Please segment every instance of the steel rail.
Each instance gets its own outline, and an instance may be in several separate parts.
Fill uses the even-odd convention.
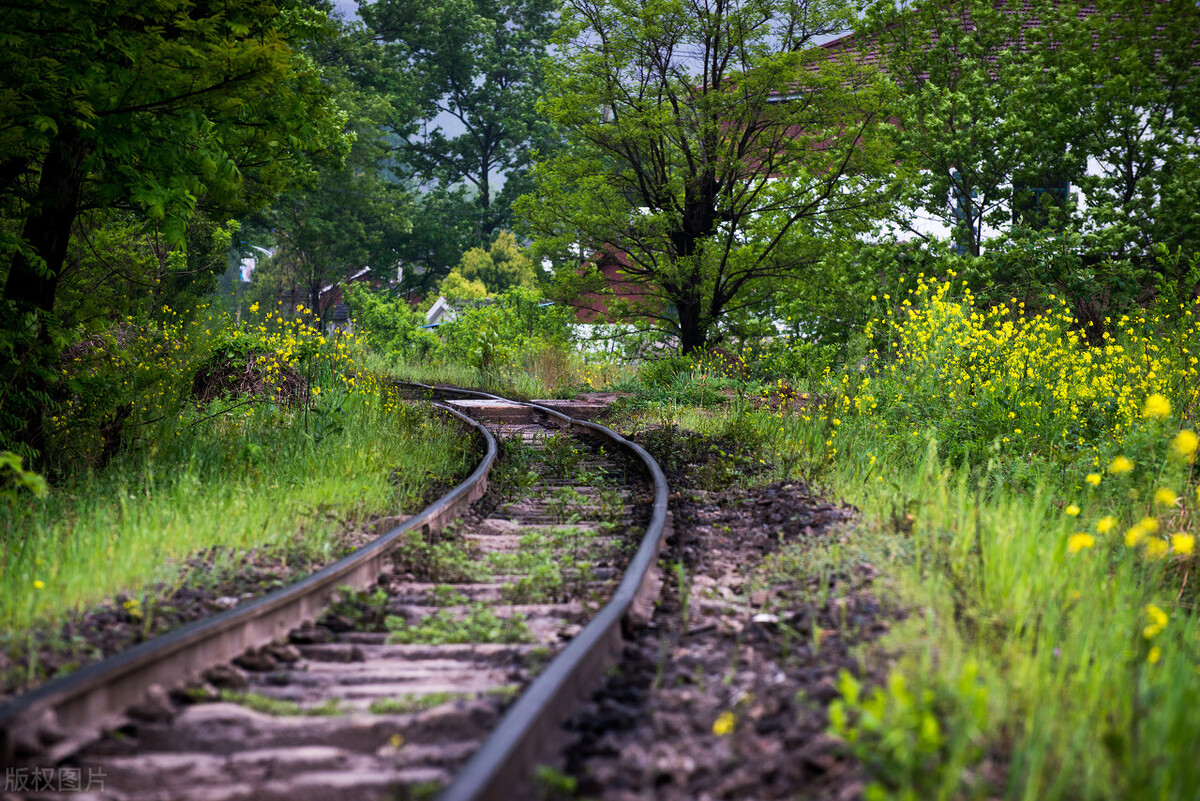
[[[426,532],[440,528],[486,492],[488,475],[497,455],[496,439],[486,427],[451,407],[434,405],[475,428],[484,438],[487,451],[470,476],[425,509],[349,555],[298,582],[220,614],[191,623],[74,672],[0,704],[0,763],[11,763],[18,741],[39,742],[39,733],[68,730],[93,734],[116,719],[154,684],[170,685],[197,675],[212,666],[229,661],[247,649],[264,645],[320,614],[332,593],[344,586],[370,587],[384,570],[386,552],[406,533],[418,529]]]
[[[638,548],[612,598],[534,680],[508,710],[496,728],[439,797],[440,801],[482,801],[513,799],[526,784],[533,768],[543,759],[551,742],[558,736],[561,723],[585,692],[595,688],[604,670],[615,661],[621,650],[625,629],[648,619],[659,591],[657,557],[669,533],[668,491],[664,472],[646,450],[603,425],[572,418],[552,408],[533,403],[515,402],[484,392],[403,382],[396,382],[436,395],[464,395],[526,406],[564,423],[570,429],[598,435],[628,451],[642,463],[654,483],[654,500],[651,518]]]

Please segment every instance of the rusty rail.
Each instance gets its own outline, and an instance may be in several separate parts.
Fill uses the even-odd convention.
[[[661,583],[656,569],[657,557],[669,533],[668,492],[664,473],[646,450],[604,426],[572,418],[556,410],[533,403],[521,403],[572,430],[598,436],[621,447],[642,463],[654,485],[654,498],[651,518],[638,549],[612,598],[537,677],[508,711],[481,747],[439,797],[440,801],[483,801],[519,798],[533,768],[542,760],[559,734],[559,727],[576,703],[597,686],[605,668],[617,661],[626,628],[649,619]],[[400,384],[439,396],[455,395],[502,401],[507,400],[488,393],[404,382]]]
[[[469,477],[425,509],[351,554],[296,583],[212,617],[193,622],[41,686],[0,705],[0,762],[11,763],[18,742],[39,743],[41,733],[72,732],[94,733],[114,721],[153,684],[171,685],[198,675],[210,667],[231,660],[249,648],[261,646],[320,614],[331,594],[344,585],[359,588],[372,585],[383,570],[385,553],[407,532],[419,529],[426,531],[439,529],[486,492],[488,475],[498,453],[495,438],[486,427],[454,409],[437,404],[439,408],[475,428],[486,441],[486,453]]]

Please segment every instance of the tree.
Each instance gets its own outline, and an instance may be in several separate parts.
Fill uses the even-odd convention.
[[[1200,63],[1195,56],[1200,46],[1200,7],[1190,2],[1148,2],[1144,0],[1103,0],[1094,4],[1094,13],[1080,20],[1060,37],[1080,68],[1087,91],[1083,96],[1077,121],[1077,147],[1096,169],[1072,177],[1081,190],[1086,214],[1083,223],[1090,249],[1117,255],[1136,254],[1149,257],[1157,243],[1188,254],[1200,252]]]
[[[264,242],[276,246],[269,268],[255,271],[261,285],[255,297],[273,304],[282,291],[320,316],[327,311],[321,301],[322,289],[370,266],[375,277],[394,277],[399,239],[411,230],[411,195],[393,172],[386,130],[412,111],[406,100],[404,76],[397,76],[386,64],[382,48],[361,24],[330,19],[331,35],[306,45],[303,52],[320,68],[325,84],[333,94],[346,120],[346,133],[354,141],[344,163],[323,165],[312,185],[292,188],[274,201],[257,222]],[[331,10],[329,4],[321,3],[322,10]]]
[[[396,70],[416,77],[412,95],[420,99],[413,127],[397,126],[393,132],[400,141],[396,160],[420,179],[424,189],[469,186],[473,193],[455,210],[458,216],[470,215],[475,243],[488,242],[494,231],[510,224],[509,205],[524,187],[520,174],[529,166],[532,149],[549,145],[552,133],[534,109],[542,87],[542,63],[554,26],[554,0],[380,0],[361,6],[361,14],[379,38],[389,44]],[[506,178],[505,189],[497,193],[494,187],[499,175]],[[461,129],[462,133],[449,133],[445,125]]]
[[[459,275],[467,281],[478,281],[484,286],[489,294],[499,294],[514,286],[532,287],[538,279],[532,263],[518,245],[512,232],[500,231],[488,249],[473,248],[464,253],[460,262],[450,276]]]
[[[920,209],[952,230],[960,252],[978,257],[990,240],[994,247],[1015,239],[1022,250],[1046,249],[1038,230],[1073,236],[1076,262],[1081,251],[1099,259],[1149,253],[1151,244],[1159,241],[1176,247],[1200,241],[1197,111],[1200,107],[1200,67],[1195,58],[1200,11],[1195,4],[1148,0],[1103,0],[1085,5],[1039,0],[999,4],[983,0],[921,2],[901,8],[888,0],[873,4],[864,33],[847,47],[875,51],[901,91],[895,130],[897,155],[913,169],[909,207]],[[1068,190],[1079,188],[1082,202],[1075,208]]]
[[[537,238],[535,251],[555,259],[568,301],[604,284],[596,256],[617,253],[625,280],[636,285],[641,295],[609,304],[617,314],[649,320],[676,336],[685,354],[713,341],[722,316],[748,308],[763,308],[784,277],[800,275],[817,260],[824,242],[865,230],[886,200],[878,179],[891,166],[879,128],[887,122],[889,86],[870,69],[851,60],[831,58],[814,41],[849,24],[845,12],[813,0],[572,0],[565,5],[543,112],[564,129],[567,141],[563,154],[537,165],[535,192],[523,198],[518,208]]]
[[[260,206],[286,185],[310,174],[314,158],[344,156],[342,120],[315,68],[291,46],[299,38],[319,35],[325,16],[289,6],[282,9],[264,0],[232,4],[205,0],[125,0],[83,4],[69,0],[6,4],[0,23],[6,45],[0,52],[0,119],[0,212],[3,216],[2,260],[5,270],[1,316],[0,429],[19,430],[27,452],[38,448],[40,411],[47,400],[48,369],[63,343],[53,312],[74,224],[83,210],[113,207],[137,210],[170,244],[183,246],[189,219],[200,205],[233,213]]]
[[[1066,198],[1056,193],[1066,176],[1081,173],[1085,160],[1077,148],[1070,147],[1073,129],[1070,107],[1079,102],[1084,88],[1077,70],[1069,69],[1052,43],[1053,33],[1072,15],[1072,3],[1032,0],[1016,8],[983,0],[920,3],[903,7],[881,0],[871,7],[863,35],[848,43],[849,49],[876,50],[889,76],[901,90],[893,131],[897,155],[912,169],[897,176],[896,188],[908,194],[907,209],[918,209],[951,229],[958,252],[979,257],[985,240],[1018,221],[1040,225],[1043,220],[1022,220],[1015,211],[1022,201],[1042,215],[1049,214],[1049,205],[1062,206]],[[922,239],[931,236],[914,225],[914,216],[902,215],[896,223]],[[1016,198],[1024,186],[1026,198]]]

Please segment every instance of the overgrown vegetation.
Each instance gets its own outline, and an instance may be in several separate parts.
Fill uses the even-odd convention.
[[[537,289],[516,285],[492,297],[452,300],[452,311],[435,332],[425,327],[425,316],[402,299],[366,289],[356,289],[347,296],[356,321],[377,359],[376,366],[398,377],[413,381],[475,386],[517,397],[566,397],[584,387],[609,382],[622,369],[602,354],[590,355],[579,342],[572,326],[574,312],[570,307],[549,303]]]
[[[868,798],[1192,798],[1200,780],[1194,745],[1200,726],[1200,620],[1196,612],[1197,406],[1200,378],[1196,5],[1117,0],[1089,4],[873,3],[861,14],[840,3],[661,3],[573,0],[557,15],[540,0],[507,5],[388,0],[364,5],[361,22],[335,21],[322,4],[51,3],[5,10],[0,178],[0,621],[10,650],[106,597],[150,632],[155,588],[179,587],[190,555],[222,554],[203,570],[221,572],[251,548],[307,565],[333,558],[341,530],[418,502],[465,464],[459,432],[397,400],[371,371],[535,397],[601,388],[626,392],[611,413],[710,487],[801,477],[857,504],[864,514],[854,547],[874,556],[913,613],[887,647],[898,659],[881,688],[843,678],[832,729],[873,773]],[[546,505],[557,528],[527,534],[522,553],[481,562],[455,539],[411,538],[397,565],[419,578],[444,583],[525,570],[509,600],[553,599],[578,592],[590,565],[576,518],[591,500],[565,486]],[[390,623],[397,641],[528,640],[524,624],[439,588],[428,620]],[[571,304],[597,309],[603,302],[623,326],[601,350],[576,327]],[[521,489],[536,478],[527,454],[510,442],[495,486]],[[383,627],[387,602],[377,593],[345,598],[341,612]],[[548,444],[551,473],[572,478],[583,456],[565,440]],[[766,569],[830,570],[787,548]],[[329,326],[343,290],[360,337]],[[453,307],[436,331],[424,322],[440,291]],[[445,112],[467,120],[468,131],[450,138],[435,122]],[[256,276],[247,293],[238,263],[255,245]],[[859,35],[826,48],[810,45],[850,25]],[[540,61],[560,23],[548,81]],[[541,256],[552,256],[559,283],[545,284]],[[921,211],[931,225],[903,241]]]
[[[98,341],[70,362],[77,381],[112,385],[119,398],[81,392],[66,403],[49,440],[57,452],[71,455],[49,492],[11,456],[5,456],[5,502],[0,511],[0,594],[5,636],[10,639],[36,620],[41,626],[58,621],[122,590],[135,596],[153,584],[173,588],[192,579],[182,565],[192,553],[217,549],[279,549],[282,559],[319,564],[341,554],[337,536],[377,515],[419,506],[431,489],[460,473],[469,461],[469,446],[456,425],[397,399],[393,391],[358,372],[352,338],[323,335],[300,321],[265,314],[257,324],[238,326],[214,314],[131,334],[123,341]],[[122,448],[114,448],[91,423],[115,402],[129,408]]]
[[[765,477],[814,480],[864,510],[854,546],[888,571],[912,614],[884,645],[897,659],[886,686],[866,689],[846,675],[831,726],[874,776],[869,798],[1189,798],[1197,780],[1188,744],[1200,726],[1196,705],[1200,657],[1194,576],[1200,500],[1195,470],[1200,306],[1162,302],[1107,320],[1097,344],[1089,344],[1086,322],[1073,317],[1051,290],[1034,299],[985,303],[952,272],[939,280],[918,278],[902,296],[883,299],[867,332],[820,372],[789,371],[786,341],[655,366],[627,411],[627,425],[674,424],[727,436],[760,449]],[[704,386],[721,386],[721,403],[699,406],[678,398],[699,399]],[[674,388],[676,401],[655,397],[664,384]]]

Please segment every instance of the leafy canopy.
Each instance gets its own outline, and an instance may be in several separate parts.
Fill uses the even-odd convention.
[[[542,64],[554,25],[554,0],[379,0],[361,4],[362,17],[387,47],[395,69],[408,75],[415,104],[411,120],[392,128],[399,141],[395,156],[427,187],[449,191],[456,187],[469,190],[464,194],[438,197],[441,204],[451,197],[460,201],[454,213],[473,222],[475,242],[486,242],[494,231],[509,224],[509,204],[525,185],[520,176],[528,167],[532,148],[550,144],[551,132],[534,108],[542,87]]]
[[[53,404],[50,394],[58,374],[49,368],[69,338],[54,307],[73,233],[80,216],[98,209],[132,211],[170,251],[185,248],[189,223],[201,208],[222,218],[262,206],[286,186],[312,178],[318,162],[342,159],[348,144],[343,118],[316,68],[296,45],[322,36],[327,18],[319,10],[255,0],[230,4],[205,0],[116,0],[104,3],[50,0],[0,9],[0,76],[0,271],[5,271],[0,326],[0,442],[16,431],[24,454],[39,450],[41,414]]]
[[[762,308],[784,277],[801,274],[815,261],[825,241],[866,231],[886,199],[878,177],[892,165],[879,127],[887,122],[890,87],[871,70],[848,59],[835,59],[814,45],[816,38],[848,27],[849,13],[838,5],[808,0],[573,0],[565,4],[542,111],[567,132],[564,153],[537,165],[535,190],[518,207],[537,239],[537,252],[556,261],[564,298],[578,303],[586,291],[602,289],[605,257],[617,262],[630,290],[607,303],[617,316],[646,320],[677,337],[685,354],[718,339],[718,322],[727,314]]]

